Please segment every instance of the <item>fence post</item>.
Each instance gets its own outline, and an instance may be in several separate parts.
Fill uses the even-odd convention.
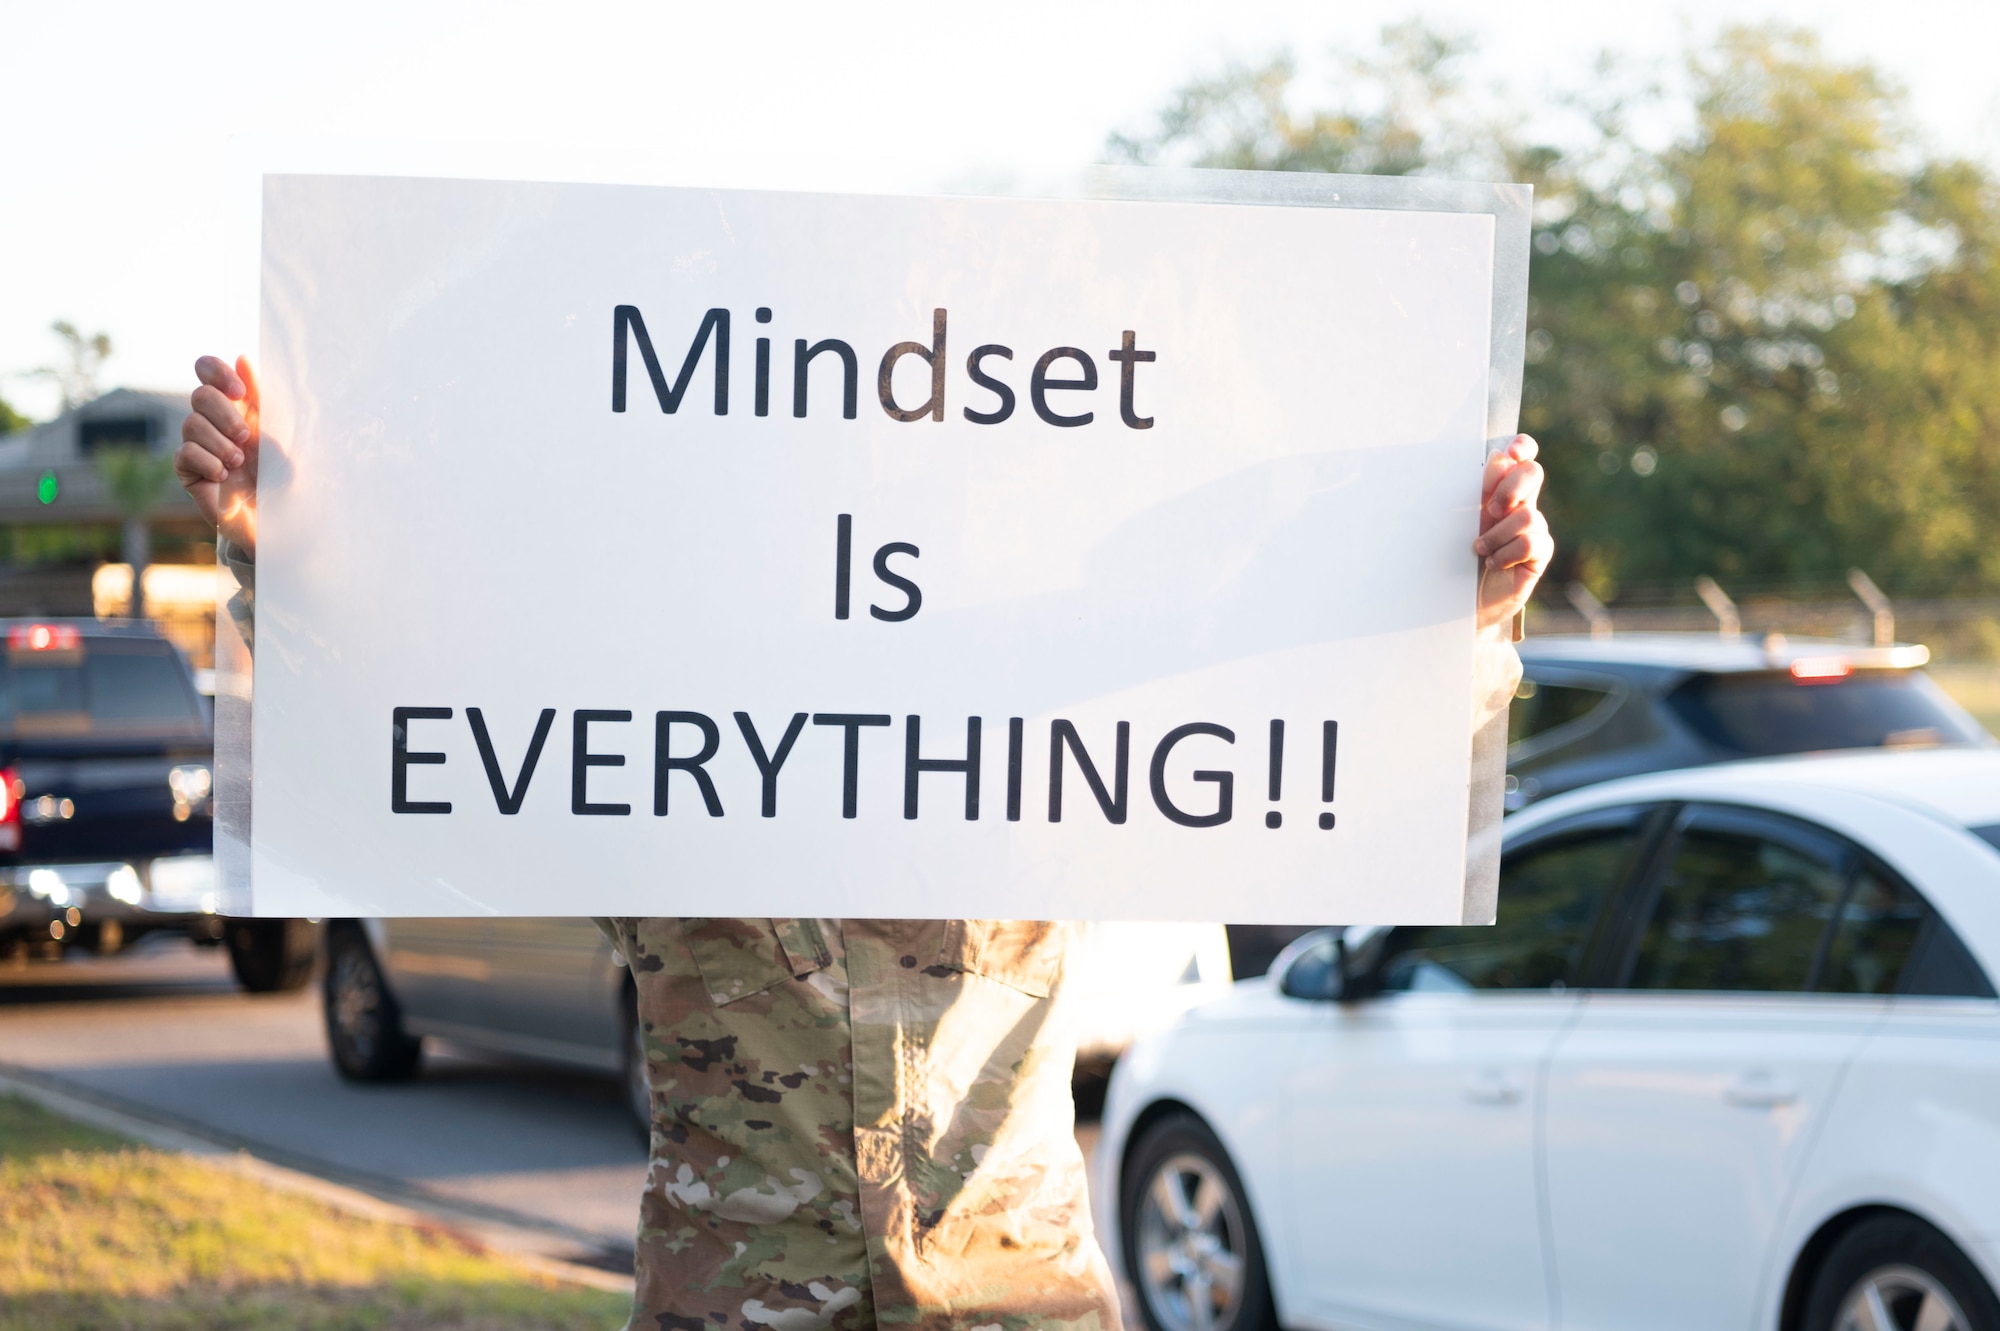
[[[1878,647],[1894,646],[1895,639],[1893,605],[1867,573],[1857,567],[1849,570],[1848,581],[1851,589],[1873,614],[1874,645]]]
[[[1581,581],[1571,581],[1566,588],[1567,597],[1572,605],[1589,623],[1592,640],[1602,640],[1611,638],[1613,631],[1612,617],[1605,607]]]
[[[1694,586],[1701,599],[1718,621],[1719,635],[1722,639],[1732,641],[1739,639],[1741,634],[1741,619],[1737,606],[1716,581],[1708,575],[1701,575],[1695,579]]]

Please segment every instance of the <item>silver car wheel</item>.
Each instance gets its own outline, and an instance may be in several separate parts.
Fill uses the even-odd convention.
[[[1905,1264],[1880,1267],[1862,1277],[1844,1299],[1834,1323],[1834,1331],[1969,1331],[1969,1324],[1953,1298],[1941,1283],[1920,1269]]]
[[[360,948],[339,949],[334,961],[331,987],[333,992],[332,1012],[335,1023],[353,1051],[363,1061],[372,1057],[380,1037],[382,997],[380,982],[372,964]]]
[[[1168,1158],[1156,1169],[1141,1198],[1137,1216],[1136,1243],[1142,1294],[1157,1323],[1174,1331],[1203,1331],[1232,1326],[1242,1301],[1247,1235],[1240,1202],[1214,1163],[1202,1155],[1184,1151]]]

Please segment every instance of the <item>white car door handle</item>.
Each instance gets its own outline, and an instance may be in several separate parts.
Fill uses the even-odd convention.
[[[1772,1108],[1792,1104],[1798,1100],[1797,1087],[1788,1080],[1754,1072],[1740,1077],[1724,1088],[1723,1099],[1730,1105],[1749,1108]]]
[[[1523,1085],[1518,1078],[1497,1069],[1490,1069],[1474,1074],[1468,1081],[1466,1093],[1468,1099],[1474,1104],[1507,1105],[1518,1103],[1524,1096]]]

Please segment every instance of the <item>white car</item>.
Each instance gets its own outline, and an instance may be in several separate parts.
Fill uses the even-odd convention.
[[[1548,799],[1509,820],[1497,926],[1324,930],[1296,941],[1271,971],[1133,1046],[1113,1077],[1094,1169],[1105,1239],[1152,1328],[1556,1328],[1591,1331],[1996,1331],[2000,1320],[2000,1024],[2000,753],[1938,750],[1776,759],[1641,776]]]

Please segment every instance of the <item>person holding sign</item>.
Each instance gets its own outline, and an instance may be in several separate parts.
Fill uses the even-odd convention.
[[[630,965],[637,990],[654,1109],[650,1170],[641,1208],[632,1327],[676,1331],[712,1328],[1088,1328],[1111,1331],[1121,1324],[1111,1275],[1092,1232],[1083,1162],[1074,1139],[1070,1084],[1074,1052],[1057,1007],[1071,925],[1038,921],[852,919],[623,918],[601,921]],[[1537,502],[1543,478],[1534,440],[1520,435],[1486,461],[1475,555],[1482,561],[1475,735],[1504,711],[1519,672],[1510,630],[1547,566],[1553,543]],[[248,363],[202,357],[175,467],[248,595],[254,587],[258,398]]]

